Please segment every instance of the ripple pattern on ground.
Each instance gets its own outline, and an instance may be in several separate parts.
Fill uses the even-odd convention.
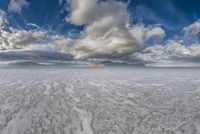
[[[80,68],[32,68],[0,69],[0,134],[200,134],[200,70],[196,69],[156,69],[150,68],[144,69],[123,67],[125,68],[98,68],[94,69]]]

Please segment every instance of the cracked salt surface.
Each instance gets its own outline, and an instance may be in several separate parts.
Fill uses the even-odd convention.
[[[107,67],[103,68],[18,68],[0,69],[0,134],[200,134],[200,70],[197,68],[175,68],[171,69],[163,68],[137,68],[123,67],[119,68],[113,67]]]

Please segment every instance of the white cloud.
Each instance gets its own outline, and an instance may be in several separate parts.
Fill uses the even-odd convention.
[[[40,26],[37,25],[33,23],[29,23],[25,24],[29,27],[32,27],[34,29],[40,29]]]
[[[155,38],[160,38],[164,37],[165,33],[161,28],[146,28],[142,25],[138,25],[131,27],[129,23],[129,15],[127,11],[127,5],[123,2],[112,0],[105,1],[91,0],[70,0],[69,3],[70,10],[69,11],[69,16],[67,16],[67,21],[73,24],[78,25],[85,25],[85,29],[81,33],[81,38],[75,41],[75,47],[74,51],[73,51],[77,58],[99,57],[104,56],[110,57],[115,56],[120,56],[129,54],[139,50],[143,47],[144,43],[147,39],[157,37]]]
[[[0,43],[1,49],[19,49],[26,48],[30,46],[38,43],[45,37],[46,33],[45,31],[30,30],[30,31],[25,30],[21,30],[13,29],[11,27],[10,31],[2,31],[2,34],[0,38],[1,42]]]
[[[163,39],[165,36],[165,32],[162,28],[158,27],[154,27],[156,28],[153,28],[147,31],[146,35],[146,39],[154,38],[159,39]]]
[[[0,30],[4,27],[7,22],[6,15],[4,11],[0,10]],[[0,32],[1,34],[1,30]]]
[[[34,30],[27,30],[15,29],[11,27],[7,27],[7,30],[4,29],[6,22],[7,24],[6,13],[0,10],[0,50],[5,50],[24,49],[35,50],[45,49],[49,49],[60,52],[67,52],[67,53],[72,50],[69,50],[69,45],[73,43],[73,40],[60,35],[52,35],[48,34],[48,31],[42,29],[38,26],[37,25],[32,23],[28,23],[27,26],[31,26],[34,27]]]
[[[22,30],[11,28],[8,30],[1,30],[0,41],[0,49],[27,49],[31,50],[40,49],[49,49],[60,52],[65,53],[71,53],[78,59],[107,57],[105,58],[114,57],[119,57],[128,55],[141,50],[144,46],[145,42],[149,39],[161,39],[165,37],[165,32],[162,28],[158,27],[150,26],[146,27],[142,24],[138,24],[131,26],[129,22],[129,15],[127,11],[127,5],[123,2],[112,0],[105,1],[91,0],[70,0],[69,3],[70,5],[69,16],[67,16],[67,20],[71,23],[77,25],[84,25],[84,29],[81,33],[80,38],[76,39],[59,35],[52,35],[48,34],[48,31],[43,30],[38,26],[29,22],[26,26],[34,27],[34,30]],[[4,23],[1,25],[4,26]]]
[[[70,38],[69,38],[59,35],[49,35],[48,32],[40,29],[32,30],[19,30],[11,28],[10,31],[2,31],[2,35],[0,35],[0,50],[13,50],[17,49],[36,50],[51,50],[63,53],[72,53],[73,49],[72,44],[73,46],[74,40]]]
[[[97,17],[99,16],[95,16],[92,14],[95,12],[93,12],[97,6],[97,0],[70,0],[66,2],[69,2],[70,6],[70,14],[66,19],[70,22],[74,24],[81,25],[88,23],[94,19],[94,17],[98,18]]]
[[[17,13],[20,14],[22,9],[27,6],[28,6],[29,3],[25,0],[11,0],[8,6],[8,10],[11,12]]]
[[[65,37],[60,35],[53,35],[49,36],[49,41],[50,45],[49,43],[49,48],[58,52],[65,53],[72,53],[73,46],[74,40],[70,38]]]
[[[184,28],[183,27],[183,31],[184,31],[186,36],[193,36],[191,37],[198,35],[200,32],[200,20],[197,20],[197,21],[188,26]]]
[[[139,24],[141,25],[136,25],[131,27],[131,32],[134,38],[139,42],[141,43],[139,44],[144,44],[145,42],[146,41],[150,39],[159,39],[159,40],[164,38],[165,36],[165,32],[162,28],[158,27],[148,26],[150,27],[144,27],[146,26]]]
[[[187,47],[183,45],[176,41],[171,40],[165,45],[164,46],[160,45],[155,45],[151,47],[148,47],[143,50],[140,52],[135,53],[130,56],[133,60],[138,59],[136,60],[141,60],[146,62],[161,63],[165,62],[170,63],[168,62],[174,61],[178,63],[178,61],[194,61],[200,58],[200,44],[193,44]]]

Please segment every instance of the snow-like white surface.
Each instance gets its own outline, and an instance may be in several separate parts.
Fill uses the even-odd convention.
[[[20,68],[0,69],[0,134],[200,134],[200,69],[196,68],[177,68],[169,69],[165,68],[161,69],[157,68],[131,68],[127,67],[117,68],[108,67],[106,68]]]

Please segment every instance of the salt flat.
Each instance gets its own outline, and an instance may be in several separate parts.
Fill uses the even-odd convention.
[[[200,134],[200,69],[196,68],[144,68],[122,67],[106,67],[104,68],[16,68],[0,69],[0,134]]]

